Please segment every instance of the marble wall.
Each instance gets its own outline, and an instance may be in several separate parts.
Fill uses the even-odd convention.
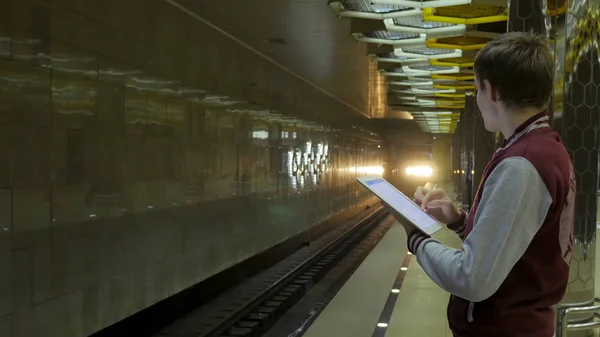
[[[378,146],[332,129],[318,111],[301,110],[278,114],[270,107],[287,108],[289,103],[311,98],[310,89],[291,91],[298,83],[282,80],[266,66],[256,68],[231,46],[226,46],[199,24],[160,5],[163,1],[72,1],[0,0],[0,336],[27,337],[39,336],[54,337],[85,336],[157,302],[282,241],[344,210],[355,211],[370,196],[354,182],[355,175],[376,170],[381,164]],[[224,62],[248,73],[261,71],[265,92],[246,91],[233,74],[221,76],[209,70]],[[259,97],[260,105],[246,102],[249,96]]]

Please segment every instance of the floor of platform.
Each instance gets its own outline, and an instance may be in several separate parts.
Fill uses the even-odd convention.
[[[308,330],[304,337],[371,337],[421,336],[436,337],[451,336],[446,319],[446,306],[450,295],[440,288],[429,278],[418,264],[415,257],[406,252],[406,236],[402,227],[396,222],[386,235]],[[403,261],[408,254],[411,260],[405,275],[387,326],[378,327],[387,298],[394,287],[394,283]],[[459,238],[451,231],[444,229],[434,236],[451,247],[459,248],[461,243]],[[600,268],[596,268],[596,289],[600,294]],[[596,250],[596,259],[600,258],[600,250]],[[381,332],[376,329],[386,329]]]
[[[387,327],[378,327],[379,320],[390,292],[394,289],[393,285],[405,257],[408,253],[406,249],[406,235],[400,224],[395,224],[337,295],[324,310],[304,336],[309,337],[335,337],[339,336],[356,337],[372,336],[376,329],[387,329],[385,336],[406,336],[421,335],[434,337],[439,336],[450,336],[447,326],[445,311],[449,295],[432,282],[416,262],[415,257],[411,255],[411,259]],[[457,247],[461,244],[457,236],[449,230],[442,230],[434,236],[451,246]]]
[[[304,337],[333,337],[337,336],[354,337],[360,337],[371,336],[381,316],[383,306],[389,295],[407,252],[406,244],[398,244],[406,240],[406,235],[403,228],[399,224],[395,223],[361,265],[327,306],[304,335]]]

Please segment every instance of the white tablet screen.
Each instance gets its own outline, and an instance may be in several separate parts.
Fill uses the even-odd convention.
[[[364,182],[370,190],[371,190],[386,203],[423,231],[429,234],[441,228],[438,222],[423,211],[419,207],[391,185],[385,179],[375,179]]]

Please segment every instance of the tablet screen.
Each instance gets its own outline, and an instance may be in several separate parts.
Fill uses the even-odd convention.
[[[373,179],[371,180],[361,181],[374,193],[386,203],[428,235],[432,234],[443,227],[434,219],[422,210],[402,193],[395,188],[384,179]]]

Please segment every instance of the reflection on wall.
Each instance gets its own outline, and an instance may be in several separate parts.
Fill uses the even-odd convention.
[[[76,47],[81,42],[62,43],[0,23],[0,159],[0,275],[0,320],[11,315],[14,336],[86,336],[280,242],[343,210],[359,211],[361,203],[371,196],[354,181],[356,176],[380,165],[380,155],[367,143],[319,125],[200,88],[190,86],[166,75],[153,72],[149,64],[123,53],[119,59],[92,53]],[[54,313],[59,311],[70,323],[55,324]],[[60,25],[61,16],[52,21]]]
[[[313,147],[311,142],[306,142],[304,149],[297,149],[288,151],[286,158],[287,162],[288,173],[292,176],[305,175],[320,175],[327,172],[327,169],[329,165],[328,160],[328,145],[324,145],[321,143],[317,144],[316,148]]]

